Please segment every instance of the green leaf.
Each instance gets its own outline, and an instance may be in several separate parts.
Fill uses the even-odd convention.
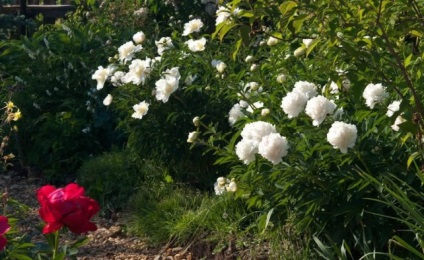
[[[263,233],[265,232],[270,221],[270,219],[274,210],[274,208],[272,208],[272,209],[268,211],[265,224],[264,228],[262,232]]]
[[[294,8],[297,7],[297,3],[293,1],[287,1],[285,2],[279,6],[279,9],[282,15],[284,16],[290,11]]]
[[[421,259],[424,259],[424,254],[421,253],[417,250],[402,239],[398,236],[394,236],[393,239],[395,242],[417,256]]]
[[[236,57],[241,45],[242,41],[242,39],[240,39],[236,42],[236,46],[234,47],[236,47],[233,53],[232,54],[232,59],[235,60],[236,60]]]
[[[411,63],[412,55],[411,53],[405,60],[404,62],[404,66],[407,67],[409,67],[407,66]]]
[[[407,168],[408,170],[411,164],[415,159],[418,155],[419,157],[419,152],[416,152],[412,153],[409,157],[407,161]]]
[[[423,35],[422,33],[415,30],[413,30],[409,33],[412,35],[420,38],[424,36]]]
[[[293,19],[292,24],[292,25],[294,32],[295,33],[299,32],[302,26],[304,21],[305,21],[308,16],[307,14],[302,14],[304,15],[300,15]]]
[[[229,31],[237,25],[232,22],[228,22],[230,23],[225,23],[225,25],[219,32],[219,38],[221,42],[222,42],[222,41],[224,37],[228,32]]]
[[[316,39],[314,39],[312,43],[309,46],[306,51],[306,56],[308,56],[310,54],[320,41],[318,38]]]

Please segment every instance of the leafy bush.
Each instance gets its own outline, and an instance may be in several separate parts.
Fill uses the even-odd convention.
[[[91,158],[85,162],[78,171],[77,177],[78,183],[85,187],[88,195],[96,199],[102,206],[104,213],[108,214],[116,211],[116,210],[125,208],[129,197],[133,194],[142,182],[144,180],[149,178],[149,173],[142,174],[139,168],[147,169],[142,162],[139,162],[127,152],[111,152]]]
[[[1,43],[2,54],[0,58],[2,78],[8,81],[16,89],[13,93],[13,101],[20,106],[24,116],[19,126],[19,144],[24,153],[22,160],[25,167],[35,167],[42,170],[43,177],[50,181],[64,183],[74,178],[76,170],[85,159],[109,149],[112,144],[121,144],[122,140],[120,134],[116,135],[114,131],[115,125],[111,112],[98,105],[102,103],[97,97],[96,91],[92,87],[91,70],[99,61],[108,60],[107,49],[112,49],[110,38],[126,32],[119,27],[106,26],[100,22],[109,20],[100,17],[95,23],[88,23],[86,11],[79,9],[64,22],[53,25],[44,25],[29,38],[24,37],[20,40],[12,40]],[[97,59],[92,59],[89,55],[94,55]]]
[[[261,214],[270,214],[271,219],[283,221],[293,215],[292,223],[300,230],[327,239],[339,248],[343,245],[351,250],[351,257],[356,258],[371,251],[388,250],[388,243],[394,235],[413,243],[400,230],[407,227],[403,222],[382,216],[397,216],[395,208],[379,202],[383,197],[371,182],[364,180],[360,173],[365,171],[381,183],[389,173],[395,173],[415,190],[421,186],[421,180],[405,164],[414,160],[420,165],[423,109],[422,94],[418,86],[422,84],[421,52],[422,42],[421,3],[413,2],[413,9],[407,2],[375,1],[364,3],[357,1],[346,3],[342,1],[263,1],[234,1],[218,6],[215,32],[210,35],[201,33],[208,31],[207,26],[195,26],[187,21],[184,25],[171,21],[169,29],[162,28],[161,33],[168,32],[173,45],[165,47],[157,43],[163,34],[147,31],[142,50],[124,53],[126,39],[118,52],[122,55],[110,63],[106,71],[101,68],[93,75],[106,74],[104,78],[96,78],[113,97],[110,107],[115,108],[123,119],[120,123],[135,141],[141,140],[140,155],[157,147],[173,156],[181,156],[178,147],[185,138],[165,139],[160,134],[171,129],[174,137],[190,133],[188,140],[195,149],[204,147],[207,155],[213,154],[221,168],[240,183],[239,196],[246,197],[247,206],[260,209]],[[108,80],[117,71],[121,71],[124,76],[118,88],[111,89]],[[142,74],[132,75],[133,60],[147,62]],[[201,124],[190,126],[190,119],[199,115]],[[190,100],[202,100],[205,109],[192,104]],[[199,76],[192,82],[186,83],[184,79],[194,75]],[[176,146],[175,155],[170,148]],[[155,58],[157,49],[160,56]]]

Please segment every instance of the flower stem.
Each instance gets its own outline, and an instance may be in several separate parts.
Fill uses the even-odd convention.
[[[54,239],[53,248],[53,252],[52,259],[56,259],[57,253],[58,255],[59,240],[59,236],[60,230],[58,230],[53,233]]]

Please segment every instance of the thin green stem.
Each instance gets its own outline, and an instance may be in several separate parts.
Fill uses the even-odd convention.
[[[55,259],[56,259],[57,253],[58,255],[59,240],[59,236],[60,230],[58,230],[53,233],[54,237],[53,253],[52,258]]]

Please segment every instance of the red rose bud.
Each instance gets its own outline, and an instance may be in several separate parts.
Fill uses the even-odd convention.
[[[8,225],[8,221],[7,217],[3,216],[0,216],[0,251],[4,249],[7,243],[7,239],[4,236],[7,231],[9,231],[10,227],[9,223]]]
[[[40,217],[48,224],[43,229],[43,234],[55,232],[64,226],[68,227],[71,232],[79,234],[97,230],[97,227],[94,223],[90,222],[91,218],[100,210],[98,203],[94,200],[88,197],[84,196],[84,188],[74,183],[71,183],[65,187],[56,189],[56,187],[49,185],[44,186],[39,189],[37,193],[37,197],[41,207],[39,210]]]

